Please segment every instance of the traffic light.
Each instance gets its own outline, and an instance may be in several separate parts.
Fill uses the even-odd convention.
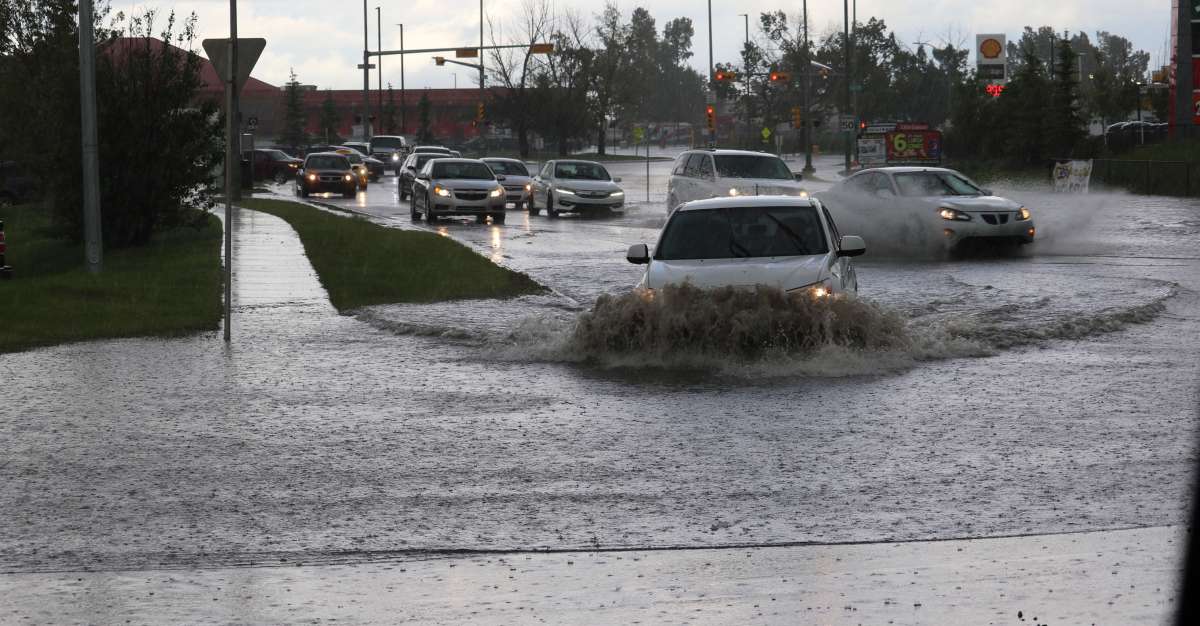
[[[790,81],[790,74],[785,72],[770,72],[769,78],[771,82],[786,82]]]
[[[802,111],[801,107],[792,107],[791,111],[792,115],[792,123],[793,127],[798,129],[803,127],[803,122]]]
[[[737,75],[735,72],[722,70],[714,73],[714,81],[719,82],[733,81],[737,79]]]
[[[485,118],[485,104],[482,102],[477,103],[477,107],[476,122],[479,123],[483,122]]]
[[[715,113],[715,107],[712,105],[708,105],[706,108],[706,119],[707,127],[709,131],[715,131],[716,124]]]

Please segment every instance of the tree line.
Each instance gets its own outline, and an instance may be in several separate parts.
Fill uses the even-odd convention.
[[[195,16],[178,22],[172,12],[160,27],[153,10],[135,16],[111,15],[106,3],[97,2],[94,27],[97,51],[95,75],[103,237],[107,248],[146,244],[155,232],[185,224],[202,225],[208,218],[194,209],[211,209],[215,191],[214,173],[223,161],[223,120],[214,102],[198,102],[201,59],[188,51],[195,39]],[[75,0],[3,0],[0,4],[0,160],[16,160],[35,171],[45,187],[45,200],[62,235],[82,239],[82,150],[78,12]],[[157,44],[154,37],[177,48]]]

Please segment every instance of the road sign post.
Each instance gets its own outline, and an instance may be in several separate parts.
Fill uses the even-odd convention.
[[[226,98],[226,132],[227,142],[225,158],[226,163],[225,184],[225,312],[224,339],[227,343],[231,340],[232,284],[232,232],[233,228],[232,207],[240,165],[240,152],[237,148],[239,136],[237,96],[266,45],[266,39],[238,39],[236,27],[236,0],[230,0],[231,35],[230,39],[206,39],[202,43],[212,65],[225,86]]]

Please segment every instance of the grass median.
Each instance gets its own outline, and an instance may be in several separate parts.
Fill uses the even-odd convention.
[[[255,198],[241,201],[240,206],[278,216],[288,222],[298,233],[306,253],[335,307],[343,312],[370,305],[405,302],[428,302],[465,299],[504,298],[543,292],[544,288],[525,275],[497,265],[455,241],[429,232],[401,230],[383,227],[358,217],[343,217],[296,202]]]
[[[92,275],[85,270],[82,245],[52,237],[47,209],[30,205],[0,209],[0,217],[5,223],[8,246],[7,263],[16,269],[13,280],[0,280],[0,352],[11,352],[66,342],[138,336],[178,336],[220,327],[222,274],[220,258],[221,224],[211,215],[202,228],[181,228],[159,234],[144,247],[105,251],[102,273]]]

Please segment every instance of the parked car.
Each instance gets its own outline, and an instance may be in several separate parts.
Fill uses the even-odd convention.
[[[604,166],[596,162],[577,160],[553,160],[547,162],[539,174],[532,179],[528,204],[530,214],[536,215],[541,207],[545,207],[549,217],[554,218],[562,212],[573,212],[593,214],[608,213],[624,210],[624,191],[617,185],[622,179],[612,177]]]
[[[484,158],[482,159],[496,174],[506,177],[502,183],[506,191],[507,201],[513,204],[518,211],[525,208],[531,186],[532,177],[524,162],[516,159],[500,158]]]
[[[42,186],[39,178],[33,175],[25,165],[11,161],[0,161],[0,208],[32,201],[40,195]]]
[[[293,178],[304,160],[292,157],[281,150],[273,149],[256,149],[252,151],[247,151],[243,156],[251,160],[254,178],[258,180],[272,180],[277,183],[283,183]]]
[[[358,174],[353,168],[348,158],[344,154],[330,153],[315,153],[307,155],[302,167],[296,173],[296,192],[302,197],[307,197],[310,193],[329,192],[341,192],[346,199],[355,197],[359,182]]]
[[[412,197],[412,185],[417,175],[429,160],[436,158],[446,158],[445,154],[430,152],[416,153],[414,152],[407,157],[400,171],[397,184],[399,192],[399,199],[402,201]]]
[[[859,236],[841,236],[829,212],[816,199],[779,196],[714,198],[682,204],[671,213],[652,254],[646,244],[635,244],[628,249],[626,257],[630,263],[648,265],[637,287],[644,289],[659,289],[666,285],[687,283],[704,288],[765,285],[791,292],[804,291],[815,297],[857,294],[856,271],[849,258],[865,253],[865,243]]]
[[[474,215],[478,223],[483,223],[490,216],[494,224],[503,224],[505,220],[505,191],[500,183],[503,177],[499,177],[482,161],[474,159],[444,158],[433,158],[420,170],[413,185],[410,212],[412,219],[417,220],[423,214],[426,220],[431,223],[446,215]]]
[[[410,152],[411,147],[404,136],[396,135],[376,135],[371,138],[368,152],[370,156],[384,163],[386,167],[391,168],[395,174],[399,174],[403,162]]]
[[[1036,230],[1031,211],[1017,201],[993,195],[992,191],[981,187],[959,172],[946,168],[911,166],[893,166],[864,170],[852,175],[819,196],[841,221],[858,229],[888,230],[903,245],[920,246],[935,245],[951,249],[968,240],[981,239],[1004,243],[1027,244],[1034,241]]]
[[[668,183],[667,206],[668,211],[685,202],[702,199],[726,196],[773,195],[804,196],[808,194],[800,181],[801,175],[790,171],[786,163],[777,156],[768,153],[723,149],[686,151],[677,157]]]

